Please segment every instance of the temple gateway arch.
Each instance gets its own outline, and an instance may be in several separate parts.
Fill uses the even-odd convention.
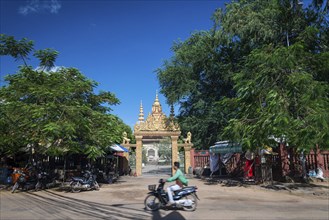
[[[141,103],[139,117],[137,122],[134,127],[134,135],[136,140],[136,144],[130,144],[125,133],[124,135],[122,145],[128,149],[135,148],[136,156],[136,175],[138,176],[142,175],[142,153],[143,141],[148,141],[153,140],[160,139],[164,137],[170,137],[171,141],[171,146],[172,164],[176,161],[178,161],[178,154],[179,148],[183,148],[185,152],[184,153],[185,158],[184,163],[185,173],[188,173],[188,169],[191,165],[190,152],[191,148],[193,145],[191,142],[191,135],[190,131],[184,141],[186,143],[180,144],[177,142],[181,133],[179,125],[174,121],[174,111],[172,106],[171,111],[169,118],[162,112],[162,108],[158,98],[158,94],[156,94],[155,100],[152,106],[152,111],[147,117],[144,121],[144,116],[143,107]],[[129,162],[129,153],[124,153],[124,155]]]

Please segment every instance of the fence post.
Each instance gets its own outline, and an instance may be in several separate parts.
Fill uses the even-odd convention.
[[[316,152],[315,150],[316,157],[315,155],[316,159],[316,164],[317,168],[321,168],[324,173],[324,158],[319,148],[318,143],[316,146]]]
[[[190,155],[191,162],[191,166],[193,169],[194,171],[195,165],[195,149],[193,148],[191,148],[190,153],[191,157]]]

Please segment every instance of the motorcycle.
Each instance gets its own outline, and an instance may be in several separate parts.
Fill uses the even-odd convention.
[[[85,171],[83,177],[72,177],[72,179],[70,183],[70,188],[72,192],[77,193],[82,191],[83,190],[99,190],[99,188],[100,188],[98,183],[96,180],[96,175],[95,175],[89,171]]]
[[[115,183],[119,178],[119,177],[118,173],[113,172],[109,172],[109,173],[106,178],[106,182],[110,184]]]
[[[30,177],[28,174],[28,171],[24,168],[25,169],[15,168],[12,174],[13,178],[14,184],[12,188],[12,193],[14,193],[17,189],[22,188],[20,189],[25,190],[32,189],[35,184],[36,183],[30,180],[29,181]]]
[[[101,183],[112,184],[116,182],[119,178],[119,174],[115,172],[106,172],[108,173],[101,171],[97,170],[97,171],[93,173],[97,176],[96,177],[97,182]]]
[[[49,174],[46,172],[41,172],[37,174],[37,180],[38,180],[35,186],[35,191],[38,191],[40,189],[48,189],[56,186],[56,182],[55,178],[51,178]]]
[[[150,192],[148,194],[144,201],[145,209],[151,211],[155,211],[161,208],[162,207],[166,207],[167,204],[169,200],[168,197],[167,193],[164,189],[165,180],[161,179],[160,178],[158,187],[156,189],[156,185],[149,185],[148,188]],[[188,187],[183,187],[182,189],[175,191],[174,192],[173,198],[175,203],[173,205],[174,208],[181,208],[186,211],[192,211],[196,210],[197,206],[197,200],[200,200],[199,199],[196,193],[198,188],[195,186],[186,186]]]

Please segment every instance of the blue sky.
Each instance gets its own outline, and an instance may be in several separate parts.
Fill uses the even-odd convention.
[[[83,74],[100,83],[96,91],[103,90],[112,92],[120,99],[121,104],[113,107],[112,113],[119,116],[125,123],[132,127],[138,120],[140,102],[143,102],[145,117],[150,111],[155,98],[156,90],[160,90],[156,75],[155,70],[162,66],[164,60],[168,59],[173,55],[170,49],[174,41],[187,39],[194,31],[210,29],[212,25],[211,16],[215,9],[223,6],[227,0],[210,1],[204,0],[150,1],[113,1],[97,0],[93,1],[75,0],[66,1],[54,0],[49,1],[35,0],[31,1],[15,0],[0,0],[0,33],[12,35],[17,39],[25,37],[35,42],[35,49],[53,48],[60,53],[56,62],[56,66],[74,67],[79,69]],[[1,81],[6,74],[15,73],[20,62],[15,62],[11,57],[1,57],[0,64]],[[170,111],[163,96],[159,93],[159,98],[165,114],[169,115]],[[32,59],[28,62],[33,66],[37,67],[37,61]]]

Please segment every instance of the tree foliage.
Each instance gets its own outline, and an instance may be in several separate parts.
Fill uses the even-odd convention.
[[[236,83],[237,97],[229,101],[235,101],[235,106],[238,110],[238,114],[236,118],[230,120],[229,126],[225,128],[226,133],[235,139],[240,140],[248,147],[270,145],[272,140],[268,137],[284,138],[291,145],[306,148],[307,146],[314,147],[317,143],[327,147],[326,139],[328,141],[328,123],[329,115],[327,110],[329,106],[328,94],[329,90],[328,84],[313,79],[312,73],[309,69],[307,63],[301,61],[313,55],[306,53],[302,44],[295,44],[289,47],[280,47],[274,48],[270,46],[266,49],[254,50],[248,57],[242,70],[233,77]]]
[[[29,54],[33,48],[34,44],[33,41],[28,40],[27,38],[23,38],[23,39],[17,41],[13,36],[8,36],[4,34],[0,34],[0,55],[8,55],[13,57],[16,61],[19,60],[23,60],[24,64],[27,65],[26,61],[28,57]]]
[[[174,56],[165,62],[157,71],[162,93],[167,97],[168,103],[180,103],[179,121],[184,133],[190,130],[193,134],[193,143],[201,148],[207,148],[215,142],[221,139],[228,139],[241,142],[245,148],[256,148],[272,142],[271,137],[283,138],[293,146],[306,149],[312,148],[317,144],[324,148],[329,148],[329,118],[328,111],[329,95],[328,85],[329,81],[328,50],[329,41],[328,14],[328,1],[315,1],[308,7],[302,5],[296,0],[238,0],[226,5],[225,9],[217,9],[213,15],[213,28],[207,31],[200,31],[192,34],[186,41],[175,43],[173,47]]]
[[[40,61],[40,67],[44,68],[44,69],[49,71],[51,68],[55,66],[55,61],[58,55],[58,52],[54,50],[50,49],[46,49],[44,50],[37,50],[34,54],[34,56],[38,58]]]
[[[53,50],[46,49],[35,52],[36,57],[40,59],[40,64],[43,68],[34,69],[30,66],[22,66],[16,74],[8,75],[4,78],[8,83],[0,89],[0,95],[1,104],[0,106],[1,122],[0,152],[7,155],[12,153],[16,153],[19,149],[24,149],[28,146],[33,147],[36,153],[51,155],[59,155],[67,153],[82,153],[88,155],[88,157],[94,159],[104,154],[106,147],[113,143],[119,143],[122,138],[122,132],[128,128],[118,117],[110,114],[111,109],[110,106],[119,104],[119,101],[113,93],[104,90],[95,95],[94,90],[98,84],[94,81],[86,78],[78,69],[60,67],[62,68],[51,69],[54,65],[55,59],[58,53]],[[0,46],[3,48],[9,48],[11,52],[11,46],[6,41]],[[14,39],[11,37],[4,37],[7,39]],[[22,42],[13,40],[13,42]]]

